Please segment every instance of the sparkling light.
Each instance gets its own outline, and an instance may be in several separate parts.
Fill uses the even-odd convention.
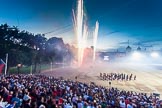
[[[88,33],[87,29],[88,29],[87,25],[86,24],[83,20],[83,13],[84,15],[83,10],[83,0],[78,0],[77,14],[75,15],[74,9],[73,12],[73,16],[74,26],[75,34],[77,38],[77,43],[78,53],[77,51],[78,55],[77,53],[78,62],[78,66],[81,66],[83,61],[84,49],[85,51],[87,39]]]
[[[87,46],[88,29],[86,22],[84,19],[87,19],[83,17],[86,15],[84,15],[83,6],[83,0],[78,0],[76,15],[73,9],[72,12],[73,10],[73,19],[74,27],[75,35],[77,40],[76,41],[77,44],[76,45],[78,50],[77,53],[78,66],[81,66],[83,62],[84,54],[84,52]],[[95,60],[96,45],[97,41],[98,34],[99,24],[97,20],[95,29],[94,33],[93,42],[94,49],[93,56],[93,60]]]
[[[99,24],[97,20],[96,22],[96,25],[94,33],[93,42],[93,48],[94,46],[93,51],[93,61],[95,61],[96,57],[96,48],[98,35]]]

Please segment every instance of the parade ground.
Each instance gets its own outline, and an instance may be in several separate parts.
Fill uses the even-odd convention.
[[[98,85],[106,87],[115,87],[119,88],[123,90],[126,90],[145,93],[151,94],[149,93],[156,93],[161,95],[162,97],[162,66],[158,64],[156,65],[149,65],[143,64],[138,65],[123,63],[100,63],[102,64],[98,63],[92,65],[80,67],[78,68],[74,66],[57,68],[51,70],[51,69],[45,71],[40,74],[43,74],[44,75],[58,77],[56,78],[63,77],[64,79],[68,79],[76,81],[76,80],[82,82],[88,83],[93,82]],[[136,75],[136,80],[127,81],[123,81],[119,80],[120,81],[115,80],[113,81],[105,80],[101,80],[100,77],[100,73],[121,73],[130,75],[131,74]],[[111,84],[109,83],[110,81],[111,83]]]

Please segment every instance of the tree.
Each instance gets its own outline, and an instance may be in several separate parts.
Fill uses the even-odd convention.
[[[62,38],[53,37],[47,40],[43,34],[38,34],[34,35],[34,34],[24,30],[22,31],[21,31],[16,27],[15,26],[11,27],[10,26],[6,24],[2,24],[1,26],[0,24],[0,58],[5,58],[6,53],[10,54],[9,55],[8,63],[8,67],[13,66],[17,66],[17,64],[21,64],[30,66],[30,65],[34,64],[34,69],[35,73],[37,69],[37,65],[38,63],[41,67],[40,63],[58,62],[62,62],[66,56],[66,60],[68,60],[67,58],[71,58],[72,55],[70,47],[67,47],[67,45],[65,45]]]
[[[46,48],[44,49],[46,49],[46,53],[49,57],[51,62],[55,62],[53,61],[58,62],[62,61],[63,57],[62,58],[63,54],[64,50],[65,52],[65,45],[62,39],[62,38],[53,37],[49,39],[48,40],[46,44]]]

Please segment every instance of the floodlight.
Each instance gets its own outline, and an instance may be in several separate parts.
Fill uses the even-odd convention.
[[[109,56],[104,56],[104,61],[108,61],[109,60]]]
[[[139,60],[142,56],[143,55],[139,52],[133,52],[132,57],[134,59]]]
[[[151,57],[155,58],[159,57],[159,53],[155,52],[152,52],[151,55]]]

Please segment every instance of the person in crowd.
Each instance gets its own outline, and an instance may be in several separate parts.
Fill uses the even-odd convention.
[[[139,93],[128,91],[126,91],[111,87],[112,88],[107,88],[100,86],[98,86],[94,83],[87,84],[76,81],[69,80],[65,80],[62,78],[56,79],[58,78],[44,76],[40,75],[8,75],[10,76],[1,77],[0,84],[0,107],[5,108],[143,108],[147,107],[150,108],[156,107],[157,108],[161,108],[162,104],[162,102],[159,98],[155,97],[152,95],[148,95],[144,93]],[[122,78],[122,75],[116,74],[111,73],[108,77],[110,77],[114,79]]]

